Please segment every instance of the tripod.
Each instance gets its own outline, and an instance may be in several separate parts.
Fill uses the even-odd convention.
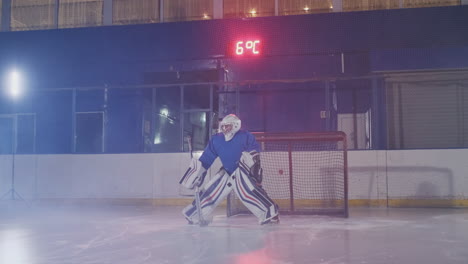
[[[6,193],[1,196],[0,200],[4,200],[5,198],[10,197],[10,200],[14,201],[15,200],[20,200],[26,203],[26,204],[29,208],[29,203],[16,191],[15,186],[15,155],[16,150],[15,149],[12,153],[12,162],[11,181],[11,188]]]

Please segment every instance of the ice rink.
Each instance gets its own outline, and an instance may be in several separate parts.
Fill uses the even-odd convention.
[[[348,263],[365,264],[393,263],[448,264],[457,263],[468,264],[468,209],[385,209],[351,208],[349,219],[321,216],[282,216],[280,225],[259,226],[254,216],[248,215],[226,218],[222,209],[216,211],[212,224],[208,227],[190,226],[180,214],[181,207],[158,207],[146,206],[34,205],[28,208],[22,202],[0,201],[0,264],[122,264],[184,263],[223,264],[324,263],[333,264]]]

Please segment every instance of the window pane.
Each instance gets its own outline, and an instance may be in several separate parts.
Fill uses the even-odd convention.
[[[233,86],[225,88],[225,92],[220,92],[220,117],[233,113],[238,114],[242,122],[242,127],[250,131],[275,132],[319,132],[325,130],[325,120],[320,118],[320,111],[325,109],[325,93],[324,84],[320,82],[312,82],[308,83],[272,83],[243,86],[238,86],[240,91],[238,97],[234,91],[237,87]]]
[[[224,18],[241,17],[252,17],[271,16],[275,16],[275,0],[224,0]]]
[[[105,119],[106,136],[105,153],[138,153],[143,151],[143,142],[142,134],[144,122],[143,117],[143,110],[146,98],[151,99],[151,89],[140,89],[135,88],[131,89],[109,89],[106,110],[106,121]]]
[[[72,103],[73,99],[72,95],[72,91],[66,90],[61,91],[47,91],[38,93],[37,98],[35,101],[37,117],[36,134],[36,153],[52,154],[71,153],[72,149],[72,112]]]
[[[142,118],[143,122],[142,125],[143,147],[143,152],[147,153],[148,152],[152,152],[153,146],[153,134],[154,126],[153,121],[154,115],[153,111],[154,103],[153,105],[154,95],[154,89],[144,89],[143,93],[142,108]]]
[[[35,114],[21,114],[17,116],[17,153],[28,154],[35,153]]]
[[[185,86],[184,89],[184,109],[209,109],[210,107],[210,86],[208,85],[195,85],[191,86]]]
[[[155,23],[159,22],[159,0],[142,0],[138,1],[132,0],[113,0],[113,24],[127,24],[150,23]]]
[[[253,93],[245,92],[241,92],[239,96],[239,114],[242,119],[242,128],[248,130],[252,132],[261,132],[265,131],[266,123],[266,118],[267,114],[265,112],[266,104],[265,93],[259,92],[251,92]]]
[[[332,87],[332,93],[330,96],[331,113],[330,114],[332,130],[343,131],[347,134],[348,149],[371,149],[371,128],[373,124],[371,123],[372,105],[372,90],[370,81],[366,80],[347,80],[345,81],[337,81]]]
[[[166,22],[179,21],[196,20],[211,19],[213,16],[213,0],[199,0],[195,1],[191,0],[164,0],[164,21]]]
[[[331,12],[333,7],[332,6],[332,0],[279,0],[279,15],[286,15],[305,14],[316,13]]]
[[[325,130],[325,120],[320,118],[320,111],[325,109],[325,90],[322,83],[306,83],[304,84],[289,84],[286,86],[280,84],[276,85],[272,84],[268,84],[269,87],[288,87],[287,89],[283,89],[266,93],[264,96],[264,116],[265,132],[320,132]],[[243,114],[241,117],[248,117],[253,112],[246,115]],[[241,105],[240,112],[244,111]]]
[[[399,0],[343,0],[343,11],[349,11],[366,10],[387,9],[394,9],[399,8]]]
[[[155,128],[153,140],[154,152],[181,152],[181,144],[182,140],[181,135],[180,110],[180,105],[181,95],[179,87],[169,87],[165,88],[155,88],[155,117],[154,126]]]
[[[11,117],[0,117],[0,154],[7,154],[12,153],[13,147],[13,118]]]
[[[60,0],[59,11],[59,27],[64,28],[81,27],[102,25],[103,13],[103,0]]]
[[[55,0],[12,0],[11,17],[11,31],[24,30],[45,29],[54,28],[54,24]]]
[[[101,153],[103,150],[103,113],[76,113],[76,153]]]
[[[219,104],[219,118],[223,118],[225,116],[229,114],[238,114],[238,97],[237,90],[239,89],[243,89],[243,87],[242,86],[232,85],[226,85],[219,89],[221,89],[217,97],[219,97],[219,103],[215,105],[215,109]]]
[[[208,143],[209,135],[209,112],[194,112],[190,113],[186,113],[184,116],[184,137],[189,136],[191,137],[192,141],[191,140],[193,150],[204,150],[204,149]],[[184,146],[184,150],[187,151],[189,150],[188,146]],[[188,144],[184,141],[184,145]]]
[[[79,90],[77,88],[76,93],[76,112],[84,112],[103,111],[105,107],[106,102],[105,101],[105,89]]]

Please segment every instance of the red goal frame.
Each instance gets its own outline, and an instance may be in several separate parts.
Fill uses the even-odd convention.
[[[282,144],[283,147],[287,145],[283,152],[287,152],[288,162],[289,166],[288,170],[289,182],[289,204],[280,205],[280,214],[312,214],[333,215],[349,217],[348,198],[348,173],[347,146],[346,133],[339,131],[333,132],[307,133],[273,133],[257,132],[253,133],[263,149],[266,144]],[[343,190],[338,190],[342,197],[338,201],[313,201],[310,203],[317,203],[312,208],[302,209],[295,204],[299,201],[295,197],[294,189],[295,171],[293,159],[293,145],[302,143],[307,144],[317,144],[329,142],[336,149],[329,149],[334,152],[334,156],[338,154],[341,163],[339,170],[343,172],[339,172],[342,177],[342,181],[338,186]],[[247,209],[242,205],[236,196],[233,191],[228,197],[227,202],[227,216],[231,216],[239,214],[249,213]],[[327,169],[326,167],[319,170],[320,174],[326,177],[332,170],[336,173],[338,168]],[[263,157],[261,161],[262,167],[271,165],[265,163]],[[273,193],[266,189],[267,193],[271,196]],[[264,170],[263,178],[267,177]],[[329,151],[323,149],[314,151]],[[319,205],[320,203],[328,205],[325,206]],[[272,197],[273,201],[276,198]]]

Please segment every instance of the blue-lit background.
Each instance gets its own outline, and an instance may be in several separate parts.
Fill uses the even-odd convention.
[[[351,126],[350,136],[357,142],[358,134],[364,138],[350,147],[356,149],[415,148],[434,147],[426,144],[405,146],[400,139],[408,137],[409,130],[401,131],[406,108],[401,108],[398,113],[388,114],[388,94],[392,89],[387,81],[389,73],[426,70],[441,72],[468,67],[468,8],[463,6],[404,10],[393,10],[273,17],[250,19],[234,19],[104,27],[0,33],[0,73],[6,73],[13,66],[20,69],[27,82],[26,90],[22,97],[15,101],[2,94],[0,110],[2,126],[1,153],[109,153],[176,152],[187,150],[183,137],[193,136],[196,149],[202,149],[210,135],[215,132],[217,119],[233,112],[240,116],[246,129],[253,131],[280,132],[314,132],[339,130]],[[231,55],[233,42],[240,39],[262,39],[262,54],[257,57],[235,57]],[[463,77],[459,77],[457,89],[465,93]],[[448,144],[444,147],[466,147],[465,139],[461,139],[458,145]],[[436,27],[427,21],[437,21]],[[351,121],[342,123],[348,116]]]

